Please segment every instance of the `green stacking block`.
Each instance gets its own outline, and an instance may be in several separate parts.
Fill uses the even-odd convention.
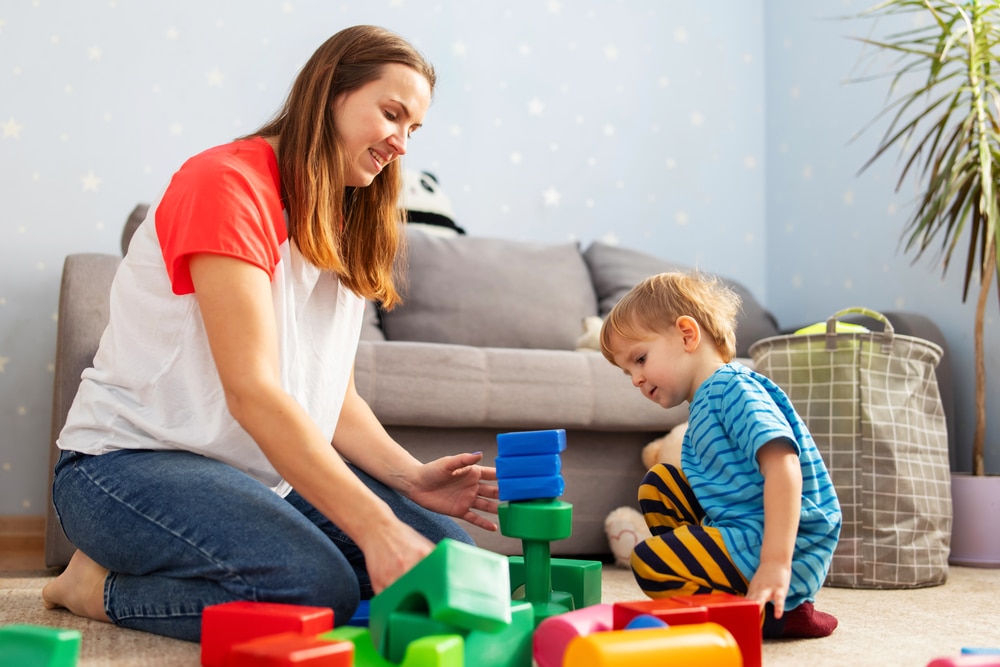
[[[430,618],[419,612],[402,611],[392,613],[389,622],[389,637],[386,657],[391,661],[400,660],[410,643],[424,636],[433,635],[457,634],[463,636],[466,664],[478,667],[532,667],[532,637],[536,625],[533,606],[526,602],[517,602],[512,605],[512,623],[498,632],[486,632],[478,630],[460,630]]]
[[[371,600],[369,626],[373,640],[381,653],[386,654],[388,625],[392,613],[402,611],[420,612],[435,620],[463,630],[500,631],[511,623],[509,567],[506,557],[486,550],[445,538],[440,542],[430,554]]]
[[[552,558],[550,560],[551,586],[554,591],[563,591],[571,596],[573,609],[579,609],[601,603],[602,577],[602,563],[598,561]],[[526,583],[527,577],[523,556],[509,556],[510,570],[511,592],[513,596]]]
[[[353,666],[358,667],[465,667],[463,640],[459,635],[431,635],[422,637],[410,643],[402,661],[398,663],[387,660],[376,650],[368,629],[357,626],[344,626],[318,635],[320,640],[348,641],[354,644],[354,657]]]
[[[552,542],[568,538],[572,533],[573,506],[568,502],[552,499],[542,499],[500,503],[498,507],[498,516],[502,534],[508,537],[525,540]]]
[[[0,627],[0,665],[24,667],[76,667],[80,653],[81,633],[76,630],[21,624]]]

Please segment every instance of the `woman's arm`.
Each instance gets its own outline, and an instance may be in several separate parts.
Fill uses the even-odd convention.
[[[232,416],[249,433],[276,469],[302,496],[349,535],[365,553],[375,590],[381,590],[430,552],[434,545],[397,519],[392,511],[353,474],[303,408],[281,387],[277,340],[269,277],[263,270],[239,259],[201,253],[190,258],[190,271],[212,353]],[[393,466],[411,465],[400,457]]]
[[[462,454],[444,457],[423,465],[392,438],[375,416],[367,402],[357,392],[352,371],[348,388],[333,440],[334,447],[347,459],[380,481],[397,490],[424,507],[451,516],[458,517],[487,530],[494,531],[498,529],[497,523],[472,511],[474,509],[493,514],[497,513],[498,487],[490,483],[496,479],[495,468],[479,466],[483,454]]]
[[[764,477],[764,533],[760,557],[760,564],[748,587],[747,597],[762,603],[773,602],[775,619],[782,616],[791,577],[791,567],[801,510],[802,478],[797,453],[791,444],[783,440],[774,440],[761,447],[757,454],[758,465]]]

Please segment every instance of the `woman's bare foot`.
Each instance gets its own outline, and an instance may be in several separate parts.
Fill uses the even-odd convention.
[[[43,588],[42,596],[45,607],[50,610],[62,607],[79,616],[105,622],[110,622],[104,608],[104,584],[108,571],[77,549],[72,557],[65,571]]]

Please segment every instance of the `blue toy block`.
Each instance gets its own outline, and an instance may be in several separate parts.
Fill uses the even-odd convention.
[[[515,501],[557,498],[562,495],[565,489],[565,483],[561,475],[540,477],[522,477],[498,480],[499,496],[500,501]]]
[[[348,625],[360,627],[368,627],[370,615],[370,600],[361,600],[359,605],[352,618],[348,621]]]
[[[558,454],[566,449],[566,434],[564,429],[502,433],[497,435],[498,456],[521,456],[543,454]]]
[[[651,615],[642,614],[635,617],[626,624],[625,629],[628,630],[639,629],[662,628],[669,627],[668,624],[658,617]]]
[[[81,633],[76,630],[21,624],[0,627],[0,665],[43,667],[76,667],[80,653]]]
[[[542,455],[503,456],[496,458],[495,463],[497,478],[501,480],[515,478],[538,477],[560,475],[561,471],[561,457],[557,454],[540,454]]]

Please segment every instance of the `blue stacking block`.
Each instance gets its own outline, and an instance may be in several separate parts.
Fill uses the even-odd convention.
[[[512,478],[552,476],[561,474],[561,457],[557,454],[542,454],[540,455],[510,456],[500,456],[495,461],[497,478],[503,480]]]
[[[511,456],[521,456],[545,454],[558,454],[566,449],[566,434],[564,429],[548,430],[504,433],[497,436],[498,456],[504,457]]]
[[[359,627],[368,627],[370,619],[370,600],[362,600],[354,614],[348,622],[348,625]]]
[[[504,501],[515,501],[541,499],[557,498],[561,496],[565,489],[565,484],[561,475],[539,477],[519,477],[500,480],[498,484],[499,490],[499,500]]]

